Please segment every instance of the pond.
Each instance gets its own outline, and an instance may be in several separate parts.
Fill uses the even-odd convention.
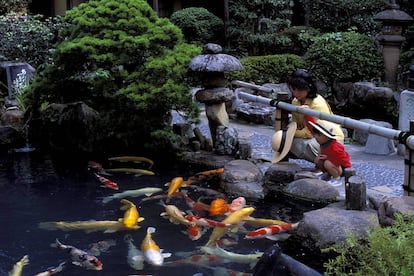
[[[12,153],[0,157],[0,245],[0,275],[7,275],[15,263],[25,255],[29,257],[30,263],[24,267],[22,275],[34,275],[66,261],[62,275],[193,275],[197,273],[204,275],[213,275],[213,269],[195,265],[173,264],[168,266],[156,267],[146,264],[143,270],[136,271],[127,263],[128,247],[125,237],[132,237],[135,247],[139,248],[149,226],[157,230],[152,236],[159,247],[173,254],[164,262],[173,262],[186,256],[196,254],[198,249],[206,243],[212,230],[208,230],[199,240],[192,241],[185,233],[186,228],[182,225],[173,224],[159,214],[165,210],[158,200],[148,201],[138,204],[144,196],[136,198],[126,198],[137,204],[140,215],[146,219],[139,223],[140,229],[109,233],[97,232],[87,233],[80,231],[47,230],[39,228],[39,223],[51,221],[65,221],[116,220],[123,216],[124,211],[120,210],[121,204],[119,200],[113,200],[105,204],[101,200],[117,192],[147,187],[160,187],[166,194],[167,188],[164,184],[177,176],[189,177],[197,172],[187,170],[157,171],[156,166],[152,169],[156,175],[113,174],[105,177],[119,184],[119,191],[101,187],[94,174],[87,170],[87,162],[80,160],[61,163],[37,151],[27,153]],[[50,246],[57,239],[64,244],[73,246],[90,252],[91,248],[99,242],[110,242],[110,247],[99,254],[98,258],[103,264],[103,269],[99,271],[88,270],[72,264],[68,252]],[[302,211],[300,207],[247,201],[247,205],[255,207],[252,217],[279,219],[289,222],[295,222],[301,219]],[[253,254],[259,251],[264,251],[275,242],[267,239],[246,240],[243,233],[238,233],[225,238],[229,241],[239,240],[223,248],[228,251],[243,254]],[[314,257],[303,251],[294,249],[287,240],[278,242],[286,254],[300,260],[316,269],[321,269],[320,264],[315,263]],[[223,267],[238,271],[253,272],[249,264],[226,262],[219,262],[210,265],[214,267]],[[180,196],[172,199],[170,203],[175,205],[181,210],[186,211],[190,208]],[[201,196],[206,196],[205,191],[188,188],[188,195],[195,200]],[[194,185],[210,189],[217,189],[217,185],[208,180]]]

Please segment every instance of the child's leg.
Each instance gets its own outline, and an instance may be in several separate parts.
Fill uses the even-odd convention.
[[[325,160],[324,165],[325,170],[334,178],[337,178],[341,176],[342,174],[342,168],[341,166],[337,166],[333,164],[333,163],[328,160]]]

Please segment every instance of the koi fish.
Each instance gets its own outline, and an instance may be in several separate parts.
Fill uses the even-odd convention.
[[[213,270],[213,276],[221,276],[225,275],[234,276],[253,276],[253,273],[252,273],[237,271],[224,267],[216,267],[218,266],[212,267],[207,267],[207,266],[204,268],[208,268],[212,270]]]
[[[23,267],[29,264],[29,259],[28,255],[24,255],[19,261],[15,263],[12,269],[9,273],[8,275],[11,276],[20,276],[22,273]]]
[[[100,186],[103,187],[109,188],[115,190],[119,190],[118,184],[106,178],[95,173],[94,174],[103,185]]]
[[[160,204],[164,206],[165,210],[165,212],[163,212],[159,215],[163,217],[168,217],[170,222],[176,224],[182,224],[186,226],[193,226],[196,224],[190,221],[184,217],[185,213],[177,208],[175,205],[167,205],[162,202]]]
[[[87,250],[88,253],[95,256],[99,256],[102,252],[106,252],[110,249],[109,248],[116,245],[116,240],[112,239],[107,239],[109,240],[104,240],[91,244],[89,250]]]
[[[171,267],[186,265],[200,266],[203,267],[209,265],[215,265],[221,263],[222,263],[223,259],[219,256],[210,255],[202,254],[204,255],[197,254],[196,255],[192,255],[188,257],[168,262],[164,263],[164,266],[173,266]]]
[[[121,203],[125,204],[119,209],[125,211],[124,216],[122,219],[118,219],[128,228],[133,228],[137,226],[140,228],[141,227],[136,224],[144,220],[144,218],[140,216],[135,204],[130,201],[126,199],[121,199]]]
[[[73,246],[67,245],[62,244],[57,238],[55,243],[51,244],[51,247],[53,247],[67,251],[68,251],[71,256],[72,260],[72,264],[79,266],[88,270],[102,270],[103,266],[100,260],[99,260],[94,256],[89,254],[85,251],[79,249]]]
[[[158,194],[160,195],[148,196],[147,197],[142,199],[139,203],[138,205],[140,205],[145,202],[152,200],[158,200],[166,198],[169,195],[165,194]],[[171,197],[178,196],[182,196],[182,193],[180,192],[176,192],[172,194]]]
[[[131,168],[112,168],[110,169],[106,169],[107,172],[120,173],[126,173],[142,175],[154,175],[156,174],[152,171],[143,169]]]
[[[111,161],[125,162],[129,162],[140,163],[144,162],[150,165],[148,166],[151,167],[155,164],[154,163],[151,159],[145,157],[137,156],[119,156],[115,157],[111,157],[107,159]]]
[[[263,227],[271,225],[278,225],[285,224],[288,223],[281,220],[271,219],[261,218],[257,218],[251,217],[249,216],[244,219],[245,222],[250,225],[254,227]]]
[[[241,254],[228,251],[221,248],[217,246],[213,247],[204,246],[200,247],[200,251],[206,254],[208,254],[221,257],[229,262],[234,263],[240,263],[249,264],[251,269],[252,268],[253,268],[259,260],[263,254],[263,252],[257,252],[253,254]]]
[[[178,191],[178,190],[181,186],[184,180],[182,177],[175,177],[169,182],[164,185],[168,186],[167,196],[168,194],[166,202],[168,203],[172,194]]]
[[[39,228],[46,230],[57,230],[68,231],[83,230],[86,234],[99,231],[103,231],[103,233],[111,233],[119,231],[132,230],[140,229],[139,227],[129,228],[125,227],[124,223],[117,221],[98,221],[92,220],[90,221],[79,221],[67,222],[63,221],[51,222],[40,222],[38,225]]]
[[[195,225],[193,226],[189,226],[185,232],[183,230],[184,234],[187,234],[190,239],[194,241],[200,239],[201,237],[206,231],[205,229],[201,229],[199,226]]]
[[[152,234],[157,230],[153,227],[148,227],[147,229],[147,233],[141,244],[141,250],[143,253],[144,259],[146,262],[155,266],[162,266],[164,261],[164,258],[168,258],[173,254],[169,253],[162,253],[162,251],[152,238]]]
[[[284,232],[286,232],[295,229],[299,224],[300,223],[296,223],[292,224],[288,223],[286,224],[276,225],[272,225],[255,230],[247,233],[245,237],[245,239],[255,239],[266,238],[272,240],[277,240],[286,239],[290,235]]]
[[[100,163],[93,161],[88,161],[88,170],[94,170],[94,171],[99,173],[100,174],[109,175],[111,174],[107,173]]]
[[[127,243],[128,247],[127,263],[128,263],[130,267],[136,270],[142,270],[144,267],[144,257],[142,252],[134,245],[134,241],[132,237],[130,235],[126,235],[123,240]]]
[[[107,203],[115,199],[121,199],[127,197],[137,197],[145,195],[145,196],[149,196],[155,193],[160,192],[163,190],[160,188],[146,187],[144,188],[133,190],[128,190],[118,193],[116,193],[110,196],[104,197],[102,200],[103,203]]]
[[[188,206],[198,214],[202,214],[209,210],[209,205],[203,203],[197,202],[192,199],[188,196],[187,191],[182,190],[181,193],[186,202]]]
[[[246,199],[243,197],[239,197],[235,199],[233,199],[228,208],[228,213],[231,213],[241,209],[245,207],[246,205]]]
[[[227,203],[225,199],[221,198],[215,198],[210,204],[209,211],[210,215],[214,216],[223,214],[227,212],[229,208],[229,204]]]
[[[211,220],[212,219],[203,218],[199,216],[189,214],[184,217],[191,222],[193,222],[196,226],[207,227],[230,227],[233,225],[231,224],[227,224],[222,222]]]
[[[47,271],[41,272],[36,274],[35,276],[45,276],[52,275],[56,274],[60,272],[64,269],[64,264],[65,266],[66,262],[63,262],[61,263],[56,267],[45,270]]]
[[[203,176],[211,176],[220,175],[224,172],[224,168],[222,167],[220,168],[219,168],[211,170],[204,171],[196,173],[195,175],[198,176],[202,175]]]
[[[246,217],[250,215],[255,209],[252,207],[246,207],[229,214],[222,222],[228,224],[235,224],[240,222]],[[209,239],[205,246],[211,246],[215,244],[217,240],[221,238],[227,231],[227,229],[222,227],[215,227],[209,238]]]
[[[238,244],[238,240],[236,239],[222,238],[224,239],[220,239],[216,241],[216,245],[220,247],[227,247]]]

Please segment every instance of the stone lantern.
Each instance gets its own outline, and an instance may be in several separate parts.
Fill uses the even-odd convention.
[[[226,109],[226,103],[232,100],[234,96],[232,90],[225,87],[226,83],[224,73],[244,69],[238,59],[232,56],[226,54],[222,54],[222,46],[208,42],[203,49],[203,54],[196,56],[190,61],[189,68],[195,72],[200,72],[203,88],[197,91],[195,95],[196,100],[205,104],[205,110],[209,125],[211,136],[214,148],[216,144],[217,129],[221,126],[227,126],[229,122],[229,118]]]
[[[412,17],[403,11],[401,11],[399,5],[395,4],[395,1],[391,1],[391,3],[382,11],[375,15],[373,19],[382,23],[382,29],[380,34],[377,39],[383,47],[382,50],[385,68],[385,80],[395,87],[396,87],[396,78],[400,54],[400,48],[405,39],[402,35],[403,27],[409,24],[413,19]]]

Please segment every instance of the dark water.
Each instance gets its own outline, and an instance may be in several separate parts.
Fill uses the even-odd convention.
[[[0,158],[0,275],[7,275],[15,263],[25,255],[29,256],[30,264],[24,267],[22,275],[34,275],[67,260],[66,268],[59,275],[132,275],[136,274],[167,275],[193,275],[200,272],[204,275],[214,275],[211,269],[196,266],[154,267],[146,264],[143,271],[136,271],[127,264],[128,247],[124,240],[126,234],[131,235],[138,249],[149,225],[158,229],[153,235],[155,242],[166,252],[171,252],[172,256],[164,261],[178,260],[180,252],[191,252],[205,244],[210,235],[211,229],[197,241],[192,241],[183,233],[185,226],[173,224],[159,215],[164,209],[157,201],[146,202],[139,206],[140,215],[146,219],[139,224],[142,228],[135,231],[124,231],[113,233],[94,232],[87,234],[82,231],[65,232],[60,230],[51,231],[38,228],[38,222],[56,221],[115,220],[123,216],[123,211],[119,210],[120,204],[119,200],[114,200],[106,204],[101,203],[102,198],[117,192],[100,187],[98,180],[87,170],[69,169],[56,164],[51,158],[35,151],[30,153],[12,153]],[[115,240],[117,244],[97,257],[103,262],[103,271],[91,271],[71,264],[68,253],[50,246],[58,238],[62,243],[86,250],[94,243],[105,240]],[[159,171],[154,167],[155,176],[138,176],[122,174],[116,174],[107,177],[119,184],[120,188],[118,192],[146,187],[160,187],[166,190],[164,184],[176,176],[188,177],[195,173],[191,171]],[[301,211],[290,207],[251,202],[247,201],[248,205],[253,205],[256,209],[252,216],[279,219],[294,223],[301,218]],[[237,244],[224,248],[229,251],[244,254],[249,254],[269,248],[274,242],[266,239],[260,240],[243,240],[244,234],[238,234],[240,240]],[[239,271],[252,272],[248,264],[225,263],[214,265]],[[178,198],[170,202],[183,210],[189,210],[183,199]],[[73,162],[74,168],[85,168],[82,163]],[[288,241],[278,243],[289,251]],[[141,198],[128,198],[137,205]],[[201,194],[190,193],[188,194],[195,199]],[[211,186],[215,184],[205,182],[198,185]],[[306,254],[296,250],[297,257]]]

